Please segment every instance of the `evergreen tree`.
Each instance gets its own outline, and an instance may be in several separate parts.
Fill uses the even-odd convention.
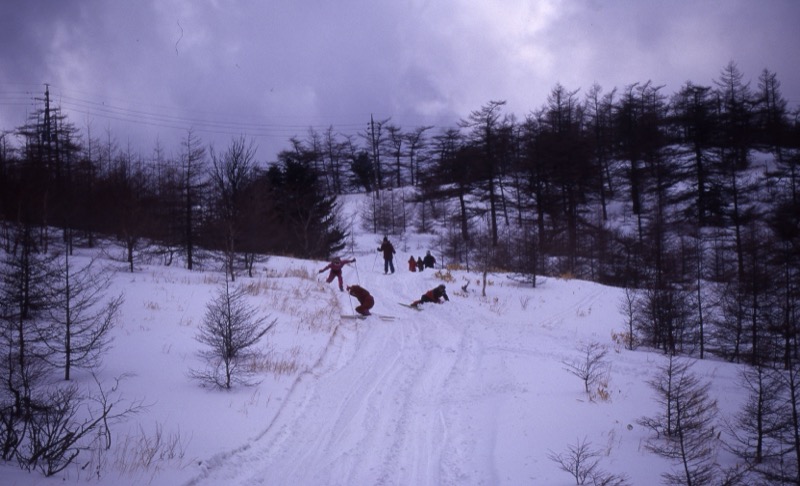
[[[190,129],[182,143],[183,150],[180,157],[180,188],[183,201],[182,213],[183,229],[183,243],[186,254],[187,269],[193,270],[195,258],[195,250],[200,217],[198,213],[202,200],[202,195],[206,182],[203,177],[205,170],[205,148],[201,146],[200,141]]]
[[[270,190],[270,197],[273,202],[282,229],[280,233],[283,240],[281,244],[282,252],[305,258],[324,258],[341,250],[345,245],[346,233],[341,228],[337,211],[336,195],[326,196],[318,184],[318,176],[314,170],[295,159],[292,153],[282,151],[279,155],[280,165],[271,165],[266,174]]]
[[[698,225],[703,226],[712,221],[712,215],[719,217],[721,204],[713,187],[711,172],[714,165],[712,145],[716,123],[715,101],[710,87],[700,86],[687,82],[672,99],[672,121],[678,132],[678,139],[684,146],[690,166],[684,170],[692,175],[693,182],[688,187],[686,198],[694,198],[694,212]]]
[[[566,259],[566,266],[560,270],[564,273],[577,274],[579,229],[582,219],[581,214],[596,186],[593,178],[598,174],[592,169],[590,146],[584,129],[585,123],[585,113],[577,98],[577,91],[569,91],[558,84],[550,93],[542,118],[542,128],[539,134],[539,155],[544,166],[553,190],[552,194],[556,202],[551,206],[559,212],[552,217],[565,223],[566,240],[562,246]]]
[[[586,96],[586,109],[589,125],[589,129],[592,134],[590,138],[590,144],[593,155],[594,168],[596,175],[597,193],[599,194],[603,221],[608,221],[608,212],[607,207],[610,196],[614,194],[610,169],[610,160],[613,155],[613,108],[616,89],[604,94],[599,84],[594,84]]]
[[[422,205],[420,217],[422,221],[421,228],[427,228],[427,221],[426,202],[445,201],[455,199],[458,209],[456,226],[460,231],[461,240],[470,241],[469,222],[473,214],[472,208],[468,207],[468,198],[474,187],[480,155],[479,151],[476,147],[465,144],[463,138],[458,130],[450,129],[434,138],[434,161],[430,173],[423,179],[423,188],[420,201]]]
[[[480,155],[475,160],[475,166],[474,179],[478,197],[488,203],[488,211],[490,218],[491,244],[496,247],[499,241],[498,216],[501,207],[504,203],[501,190],[502,184],[503,165],[505,161],[503,134],[508,132],[504,130],[509,118],[503,118],[501,108],[507,103],[503,101],[491,101],[479,109],[472,112],[467,119],[461,121],[460,126],[469,130],[467,136],[470,144],[475,148]]]

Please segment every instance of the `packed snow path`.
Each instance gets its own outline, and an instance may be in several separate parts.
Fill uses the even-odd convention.
[[[584,292],[564,302],[550,302],[538,312],[548,288],[530,289],[529,311],[521,322],[503,319],[504,307],[521,304],[456,291],[464,282],[456,282],[448,287],[451,301],[442,305],[426,304],[422,313],[397,305],[398,297],[408,303],[437,281],[431,275],[399,273],[392,276],[362,276],[378,302],[374,311],[396,315],[397,321],[365,320],[343,320],[334,333],[324,355],[312,369],[300,376],[280,412],[264,431],[236,450],[220,454],[204,463],[202,473],[188,484],[273,484],[320,485],[389,484],[406,485],[518,484],[532,482],[532,463],[546,462],[546,452],[566,445],[542,443],[535,437],[552,437],[554,427],[576,427],[575,437],[580,434],[580,423],[559,424],[560,420],[544,420],[540,417],[558,417],[563,410],[546,410],[535,398],[543,393],[563,393],[568,408],[580,394],[581,382],[576,378],[563,380],[563,387],[545,391],[543,384],[552,382],[552,372],[566,376],[561,360],[566,358],[551,351],[565,347],[551,340],[564,338],[564,326],[576,326],[574,333],[566,332],[577,340],[591,336],[592,305],[616,305],[614,299],[602,299],[608,289],[588,283],[579,287]],[[346,293],[340,296],[343,307],[348,306]]]

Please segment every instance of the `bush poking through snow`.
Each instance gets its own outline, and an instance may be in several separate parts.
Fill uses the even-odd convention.
[[[566,370],[572,374],[578,377],[583,381],[585,391],[588,395],[592,389],[599,384],[598,390],[603,389],[607,387],[607,379],[609,363],[604,359],[608,351],[604,346],[596,342],[591,343],[581,345],[578,349],[581,354],[580,358],[569,361],[563,361]]]
[[[598,468],[601,454],[598,450],[591,448],[591,443],[586,438],[578,440],[575,445],[569,445],[566,451],[559,453],[549,452],[548,458],[557,463],[562,470],[571,474],[575,480],[577,485],[612,486],[624,486],[629,484],[627,477],[608,473]]]
[[[164,432],[162,423],[155,423],[155,429],[150,433],[146,432],[143,427],[139,426],[138,434],[125,436],[120,445],[114,465],[120,472],[131,473],[156,469],[164,463],[173,463],[182,464],[189,441],[182,437],[180,431],[174,432]]]

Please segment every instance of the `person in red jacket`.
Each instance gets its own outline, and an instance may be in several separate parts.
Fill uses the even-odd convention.
[[[408,261],[409,271],[412,272],[416,272],[417,263],[415,258],[412,256],[411,255]]]
[[[362,287],[357,285],[350,286],[347,286],[347,292],[358,300],[360,305],[355,308],[355,311],[362,315],[366,316],[370,315],[370,310],[374,305],[374,299],[368,291]]]
[[[409,305],[416,308],[419,304],[426,303],[443,303],[442,298],[447,301],[449,301],[449,298],[446,292],[446,288],[444,284],[440,284],[440,285],[428,291],[422,295],[420,299],[415,301]]]
[[[334,278],[338,278],[338,283],[340,291],[344,291],[343,284],[342,273],[342,269],[344,265],[355,262],[357,260],[354,258],[351,260],[341,259],[338,257],[334,257],[332,261],[325,267],[317,273],[322,273],[330,268],[330,272],[326,281],[326,283],[330,283]]]

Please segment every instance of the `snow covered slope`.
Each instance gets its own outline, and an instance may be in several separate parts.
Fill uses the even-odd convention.
[[[141,265],[136,273],[117,272],[113,291],[125,292],[126,298],[114,345],[98,377],[107,382],[125,374],[120,389],[125,400],[142,400],[148,410],[114,427],[112,450],[81,453],[76,466],[51,479],[6,465],[0,472],[3,484],[284,485],[570,485],[575,480],[547,456],[586,440],[599,452],[603,470],[628,476],[632,485],[657,484],[672,465],[641,447],[650,434],[636,420],[658,410],[647,382],[665,358],[658,353],[624,350],[611,336],[624,330],[624,320],[618,312],[621,290],[582,281],[543,278],[535,289],[490,273],[485,297],[480,294],[479,275],[458,270],[411,273],[403,262],[430,249],[428,236],[410,236],[394,242],[398,250],[395,275],[385,275],[376,247],[382,235],[355,234],[351,254],[358,260],[344,269],[345,284],[359,283],[375,296],[375,312],[397,317],[394,321],[340,319],[341,314],[352,314],[357,303],[317,273],[326,263],[274,257],[258,265],[255,278],[237,277],[237,284],[249,287],[252,305],[279,322],[263,343],[266,359],[259,385],[225,391],[201,387],[186,376],[191,368],[200,366],[195,336],[206,305],[223,278],[215,268],[193,272],[156,265]],[[580,347],[590,343],[606,346],[610,370],[604,397],[585,394],[582,381],[565,369],[565,363],[581,358]],[[719,398],[723,417],[732,415],[742,401],[735,365],[712,361],[697,362],[693,370],[704,379],[713,379],[712,392]],[[444,281],[451,301],[440,305],[425,304],[421,313],[402,306]],[[76,381],[90,385],[93,380],[84,372]]]

